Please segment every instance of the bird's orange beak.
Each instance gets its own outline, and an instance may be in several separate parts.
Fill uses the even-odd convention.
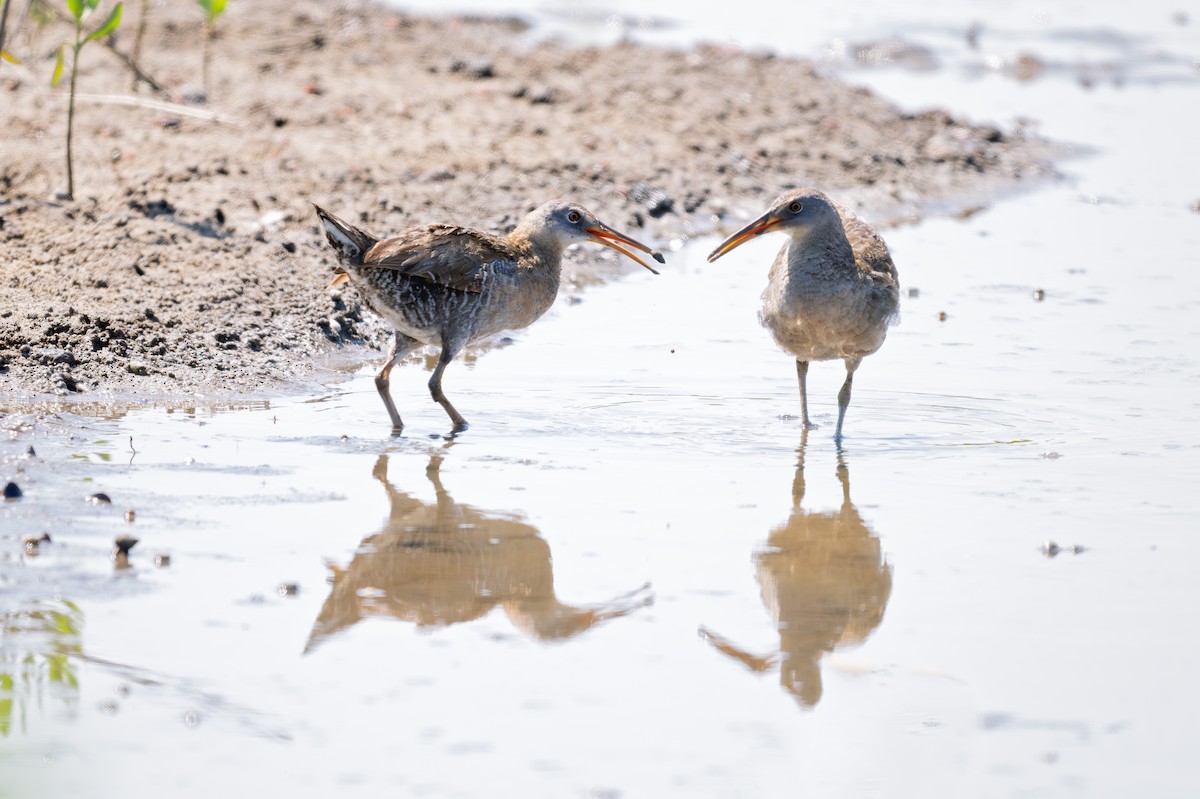
[[[775,216],[772,212],[768,212],[730,236],[708,255],[707,260],[711,263],[748,240],[763,233],[767,232],[780,223],[781,219]]]
[[[620,245],[624,244],[635,249],[649,254],[660,263],[666,263],[662,254],[601,223],[597,223],[595,226],[586,228],[585,232],[591,236],[593,241],[616,251],[635,261],[656,275],[660,273],[644,260]]]

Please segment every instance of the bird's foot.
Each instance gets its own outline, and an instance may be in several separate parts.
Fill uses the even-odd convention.
[[[455,423],[451,431],[442,438],[448,441],[453,441],[461,434],[469,429],[469,425],[464,419]]]
[[[811,419],[806,418],[803,421],[803,428],[805,431],[819,429],[820,426],[810,420]]]

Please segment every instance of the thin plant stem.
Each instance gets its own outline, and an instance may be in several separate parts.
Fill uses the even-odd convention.
[[[3,52],[6,36],[6,32],[8,15],[11,3],[11,0],[0,0],[3,4],[3,8],[0,12],[0,52]]]
[[[66,154],[68,179],[67,200],[74,200],[73,163],[72,156],[73,122],[75,103],[78,56],[81,48],[81,27],[77,26],[76,40],[73,52],[69,98],[68,123],[67,133]]]
[[[202,77],[203,87],[206,98],[210,93],[210,88],[209,69],[211,42],[214,32],[214,26],[212,21],[206,21],[203,51]]]
[[[141,0],[139,21],[136,31],[130,60],[133,77],[131,84],[131,90],[135,90],[143,78],[143,74],[140,69],[140,58],[142,43],[146,28],[149,5],[149,0]]]

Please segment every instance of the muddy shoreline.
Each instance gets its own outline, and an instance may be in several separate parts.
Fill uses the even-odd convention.
[[[23,65],[0,67],[0,88],[9,116],[0,150],[0,376],[9,402],[258,396],[315,385],[339,362],[371,359],[388,333],[350,290],[325,290],[335,261],[318,231],[309,203],[316,202],[380,235],[436,220],[504,231],[543,200],[562,196],[587,204],[606,221],[657,247],[731,226],[787,187],[815,184],[878,219],[917,215],[1051,174],[1044,144],[1019,132],[972,124],[939,110],[907,114],[869,92],[822,77],[809,62],[710,46],[679,52],[626,44],[598,50],[531,42],[520,20],[414,17],[369,3],[268,2],[233,3],[219,23],[208,95],[200,89],[201,28],[196,10],[182,3],[151,10],[141,65],[166,91],[130,93],[127,67],[104,46],[85,51],[80,75],[75,147],[76,197],[63,200],[66,89],[48,89],[54,59],[43,56],[68,34],[66,25],[18,26],[9,45]],[[612,253],[589,247],[570,254],[564,295],[624,268]],[[127,52],[137,14],[132,9],[116,48]]]

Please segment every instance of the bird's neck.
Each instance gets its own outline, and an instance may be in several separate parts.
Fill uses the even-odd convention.
[[[534,283],[552,301],[558,290],[561,276],[561,265],[564,248],[556,240],[527,235],[520,227],[508,236],[508,243],[519,255],[519,267],[524,276],[522,280],[527,287],[532,288]]]
[[[522,266],[543,273],[552,273],[556,275],[560,272],[564,246],[555,238],[531,234],[519,227],[508,236],[508,242],[521,256]]]
[[[815,271],[827,271],[835,269],[855,270],[855,256],[851,245],[841,225],[830,223],[812,227],[806,230],[793,233],[790,244],[790,252],[788,262],[791,269],[806,272]]]

